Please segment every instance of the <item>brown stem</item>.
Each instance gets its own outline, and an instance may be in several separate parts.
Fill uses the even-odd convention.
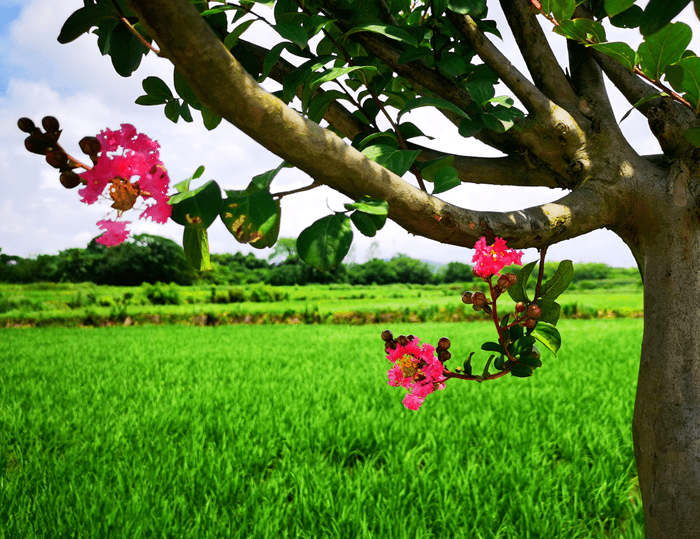
[[[322,185],[320,182],[314,182],[307,186],[297,189],[285,192],[277,193],[272,194],[272,196],[277,198],[278,200],[288,195],[295,194],[301,192],[307,191]]]
[[[538,278],[536,286],[535,295],[533,299],[533,303],[536,303],[540,293],[544,270],[544,262],[547,249],[547,246],[543,246],[540,251],[540,262],[538,272]]]
[[[160,51],[154,48],[135,28],[124,16],[120,16],[120,21],[127,26],[127,27],[132,34],[146,47],[160,57]]]

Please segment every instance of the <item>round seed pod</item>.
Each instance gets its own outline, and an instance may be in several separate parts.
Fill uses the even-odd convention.
[[[80,177],[75,172],[71,171],[65,171],[60,176],[60,182],[65,188],[70,189],[77,187],[80,183]]]
[[[527,309],[527,313],[526,313],[529,318],[538,319],[541,315],[541,309],[538,305],[534,304],[530,304]]]
[[[440,351],[449,349],[451,343],[448,337],[441,337],[438,342],[437,349]]]
[[[408,338],[406,336],[402,335],[401,335],[396,339],[398,344],[401,346],[406,346],[409,342]]]
[[[462,302],[465,304],[472,304],[473,299],[473,293],[469,291],[462,293]]]
[[[87,136],[80,140],[79,145],[84,154],[91,156],[96,155],[101,151],[101,145],[99,141],[96,137]]]
[[[524,302],[517,302],[515,306],[515,310],[517,313],[521,313],[525,311],[527,307]]]
[[[443,363],[447,361],[451,358],[451,353],[446,350],[442,350],[444,351],[440,351],[438,355],[438,359]]]
[[[381,335],[382,340],[387,341],[392,341],[393,339],[393,335],[391,331],[389,330],[384,330]]]
[[[30,118],[23,117],[18,120],[17,124],[20,130],[26,133],[31,133],[36,127],[34,123]]]
[[[59,132],[60,126],[58,121],[55,117],[51,116],[47,116],[42,119],[42,125],[47,133],[57,134]]]

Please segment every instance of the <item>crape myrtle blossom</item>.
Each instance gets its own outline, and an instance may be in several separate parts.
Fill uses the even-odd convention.
[[[121,123],[121,129],[116,131],[105,129],[97,137],[102,147],[95,166],[80,175],[86,186],[78,192],[86,204],[94,204],[107,188],[107,194],[112,200],[112,208],[117,209],[117,220],[126,211],[134,207],[140,196],[148,204],[139,217],[143,219],[149,218],[158,223],[165,223],[170,216],[172,208],[168,203],[169,197],[167,193],[170,181],[159,155],[159,144],[143,134],[138,133],[133,125]],[[129,236],[126,226],[130,221],[102,220],[97,223],[106,232],[95,241],[108,246],[119,245]]]
[[[475,274],[483,278],[488,278],[493,275],[497,275],[503,267],[513,264],[522,265],[521,259],[524,253],[507,248],[506,241],[501,238],[495,238],[494,244],[490,246],[486,244],[486,238],[482,237],[475,245],[476,252],[472,260],[475,263],[473,271]]]
[[[388,373],[388,384],[397,387],[405,387],[408,391],[402,403],[409,409],[416,410],[424,403],[425,397],[437,389],[441,390],[445,388],[442,362],[435,355],[435,347],[425,342],[421,347],[419,339],[414,338],[405,345],[398,344],[395,349],[391,350],[387,357],[393,364]]]

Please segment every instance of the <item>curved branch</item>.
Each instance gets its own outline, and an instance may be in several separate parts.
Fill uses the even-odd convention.
[[[474,20],[469,15],[461,15],[448,10],[448,17],[482,60],[488,65],[520,100],[527,109],[532,113],[545,116],[549,114],[552,102],[509,61],[486,37],[478,28]]]
[[[537,19],[530,0],[501,0],[501,6],[535,84],[550,99],[559,105],[567,108],[578,101],[572,89],[570,83],[558,62]]]
[[[470,247],[482,236],[503,236],[513,247],[540,247],[580,235],[615,222],[617,204],[594,182],[585,182],[580,188],[556,202],[520,211],[499,213],[470,211],[454,206],[421,191],[345,144],[339,137],[304,118],[258,86],[220,41],[188,0],[127,0],[130,6],[160,45],[163,54],[173,62],[201,101],[271,151],[306,172],[313,178],[354,199],[367,195],[389,202],[389,217],[409,232],[427,237],[441,242]]]
[[[562,187],[562,180],[554,175],[548,168],[544,167],[528,155],[511,155],[494,158],[462,156],[448,154],[414,144],[408,144],[413,149],[421,149],[418,160],[424,162],[447,157],[455,157],[451,165],[457,170],[460,181],[467,183],[495,185],[560,188]]]

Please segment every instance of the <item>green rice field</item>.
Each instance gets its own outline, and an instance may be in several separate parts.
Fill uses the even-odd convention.
[[[402,390],[388,386],[380,326],[299,325],[190,327],[170,326],[0,329],[0,539],[67,538],[516,538],[520,539],[643,538],[643,514],[638,494],[631,436],[631,422],[643,321],[639,319],[561,320],[563,345],[557,357],[543,352],[543,366],[529,379],[509,377],[481,384],[452,380],[414,413],[402,407]],[[478,322],[388,325],[394,334],[411,333],[434,344],[443,335],[451,337],[453,357],[460,361],[493,335],[492,325]],[[474,365],[483,365],[485,351],[476,353]]]

